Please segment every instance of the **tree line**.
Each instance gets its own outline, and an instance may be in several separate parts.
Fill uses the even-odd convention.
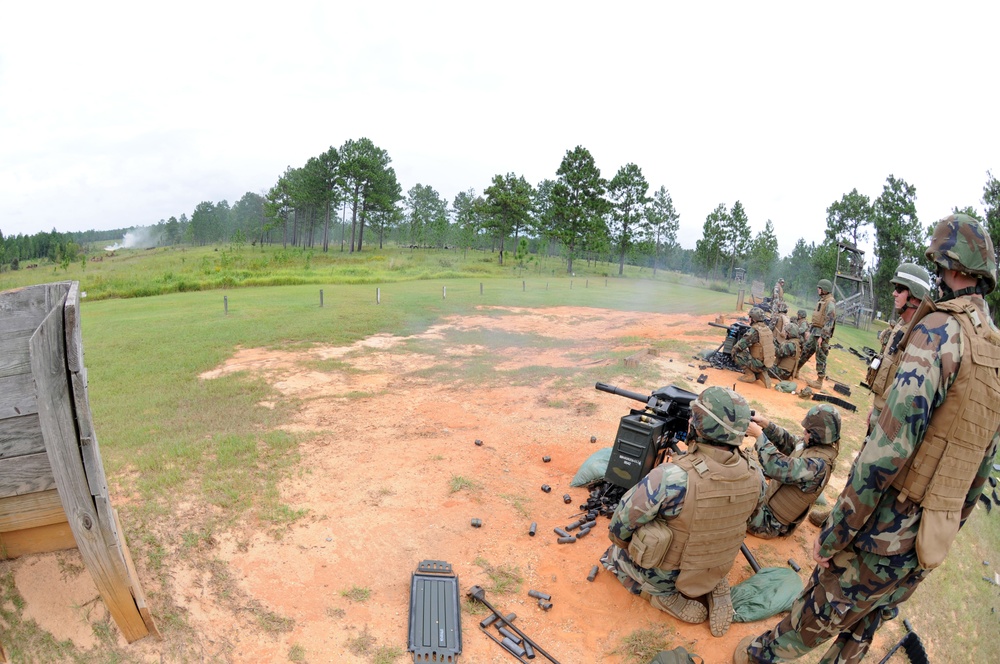
[[[783,276],[787,292],[812,298],[817,280],[834,276],[840,243],[856,247],[874,235],[874,264],[867,269],[874,285],[876,310],[891,311],[890,280],[900,262],[925,263],[922,250],[936,218],[923,227],[915,214],[916,187],[890,174],[875,200],[855,189],[828,205],[824,242],[808,244],[800,238],[789,255],[781,258],[772,220],[754,235],[742,202],[721,203],[705,216],[701,237],[692,251],[677,244],[680,216],[665,185],[652,190],[638,164],[624,164],[610,179],[604,178],[591,152],[581,145],[567,151],[553,177],[533,185],[517,173],[496,174],[480,194],[473,187],[456,195],[449,204],[431,185],[416,183],[404,195],[387,151],[363,137],[326,150],[297,167],[288,166],[267,191],[246,193],[236,203],[201,201],[192,212],[163,220],[148,228],[155,244],[274,244],[354,252],[388,243],[405,246],[488,250],[496,253],[500,264],[536,253],[563,257],[567,273],[574,272],[574,260],[607,260],[623,275],[626,263],[655,271],[665,269],[700,274],[709,279],[728,280],[739,267],[750,278],[768,283]],[[44,258],[63,263],[77,259],[84,246],[119,240],[129,229],[75,233],[42,233],[5,239],[0,232],[0,267],[16,268],[25,259]],[[982,200],[983,212],[970,205],[953,208],[984,221],[996,245],[1000,235],[1000,183],[988,172]],[[993,301],[996,318],[1000,301]]]

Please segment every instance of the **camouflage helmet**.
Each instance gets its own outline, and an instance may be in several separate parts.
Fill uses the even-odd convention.
[[[797,319],[805,319],[808,315],[806,311],[807,310],[801,309],[800,308],[797,312]]]
[[[779,278],[778,281],[778,283],[784,284],[785,282],[784,278]]]
[[[788,309],[787,304],[784,302],[778,302],[776,306],[776,308],[777,312],[782,313],[787,313]]]
[[[895,277],[890,280],[891,283],[900,285],[906,288],[910,291],[910,295],[918,299],[922,299],[930,292],[930,276],[927,270],[920,266],[912,263],[903,263],[898,266]]]
[[[801,423],[805,430],[809,432],[811,441],[816,444],[832,445],[840,440],[841,418],[835,407],[830,404],[825,403],[813,407],[808,411]]]
[[[786,337],[793,338],[798,338],[800,333],[798,326],[792,324],[785,326],[784,330]]]
[[[939,221],[935,228],[929,245],[925,254],[928,259],[942,268],[953,270],[982,278],[986,285],[985,294],[991,293],[997,286],[997,267],[993,244],[990,237],[976,219],[964,214],[953,214]]]
[[[821,289],[826,293],[831,293],[833,290],[833,286],[830,280],[826,279],[820,279],[817,284],[817,288]]]
[[[761,308],[757,307],[753,307],[749,313],[749,317],[752,322],[759,322],[763,321],[765,317],[764,312]]]
[[[751,418],[749,405],[743,397],[731,389],[717,386],[713,386],[704,390],[691,404],[690,425],[697,437],[710,443],[739,446],[742,442]]]

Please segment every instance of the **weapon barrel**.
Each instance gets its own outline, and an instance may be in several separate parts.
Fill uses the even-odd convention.
[[[722,324],[717,323],[713,321],[711,321],[707,323],[708,325],[728,330],[730,326]]]
[[[754,556],[745,543],[741,544],[741,551],[754,572],[755,573],[759,572],[761,568],[759,564]]]
[[[650,395],[645,395],[627,390],[603,383],[599,382],[595,384],[595,389],[612,394],[629,398],[646,404],[650,399]]]

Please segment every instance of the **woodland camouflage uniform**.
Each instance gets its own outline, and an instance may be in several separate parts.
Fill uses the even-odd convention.
[[[793,323],[788,323],[784,329],[786,339],[777,345],[775,352],[775,361],[770,371],[771,375],[783,381],[791,379],[794,375],[801,352],[800,336],[798,327]]]
[[[801,423],[810,436],[809,446],[804,436],[795,436],[773,422],[768,424],[756,442],[756,449],[764,474],[770,480],[766,500],[752,515],[747,528],[747,532],[765,540],[790,534],[804,518],[812,504],[821,494],[832,474],[839,449],[840,429],[840,415],[831,404],[822,404],[811,408]],[[792,491],[792,486],[801,496],[801,512],[788,518],[779,517],[773,504],[778,491]]]
[[[710,617],[704,606],[694,599],[706,596],[711,610],[713,597],[729,602],[723,613],[725,625],[717,625],[713,614],[712,633],[720,637],[732,621],[732,609],[726,576],[743,540],[743,532],[730,533],[725,541],[704,542],[716,558],[726,558],[707,570],[690,568],[683,554],[701,533],[678,531],[676,526],[685,509],[694,477],[698,487],[697,500],[718,500],[745,531],[746,521],[763,498],[766,485],[755,460],[739,447],[750,420],[750,410],[745,400],[735,392],[721,387],[709,387],[691,405],[688,454],[657,466],[624,495],[609,522],[609,537],[613,543],[602,556],[601,563],[633,594],[648,598],[652,605],[686,622],[699,623]],[[643,567],[633,560],[635,540],[641,541],[645,530],[655,526],[673,528],[674,533],[670,551],[675,552],[679,541],[683,546],[680,565]],[[728,480],[717,479],[723,471],[736,471],[737,478]],[[698,468],[706,461],[713,470],[705,479]],[[701,502],[686,507],[693,511],[701,509]],[[719,498],[710,498],[714,489]]]
[[[1000,336],[989,317],[984,297],[996,287],[996,262],[991,240],[976,221],[965,215],[951,215],[937,224],[927,255],[940,269],[950,269],[978,279],[978,286],[952,291],[942,282],[942,295],[935,306],[925,299],[929,314],[914,316],[884,409],[855,460],[845,487],[820,532],[818,556],[828,560],[828,568],[818,565],[789,614],[769,632],[740,641],[732,661],[772,662],[796,658],[834,638],[821,662],[857,662],[864,656],[882,619],[894,617],[897,605],[909,598],[921,581],[943,560],[956,533],[973,511],[989,473],[1000,439]],[[942,455],[937,465],[924,452]]]
[[[749,313],[751,324],[750,329],[746,331],[734,345],[732,349],[733,360],[735,364],[744,370],[745,376],[739,380],[752,383],[758,380],[764,380],[766,387],[770,388],[770,382],[767,371],[772,365],[774,361],[774,336],[765,319],[763,310],[754,306]]]
[[[809,384],[814,387],[821,387],[822,381],[826,374],[827,362],[830,346],[829,341],[833,334],[836,324],[836,308],[832,292],[833,288],[829,280],[823,279],[818,282],[818,289],[823,291],[811,318],[807,321],[810,325],[808,333],[803,341],[803,350],[798,363],[799,370],[816,353],[816,370],[819,381],[819,385]]]

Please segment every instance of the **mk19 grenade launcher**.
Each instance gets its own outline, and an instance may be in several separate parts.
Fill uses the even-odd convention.
[[[629,398],[647,405],[641,409],[630,409],[630,413],[621,418],[604,481],[624,489],[629,489],[641,480],[653,468],[664,461],[668,450],[675,456],[682,454],[676,443],[686,440],[691,402],[697,398],[696,394],[672,385],[658,389],[648,396],[599,382],[594,386],[597,390]]]

